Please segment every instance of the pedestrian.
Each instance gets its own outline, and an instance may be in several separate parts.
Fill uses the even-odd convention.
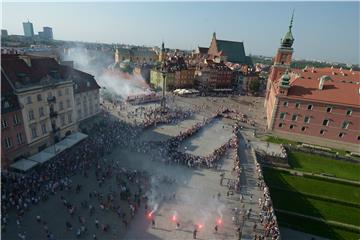
[[[196,239],[197,235],[197,229],[195,228],[193,232],[193,239]]]
[[[152,227],[155,228],[155,221],[156,220],[152,219]]]
[[[216,224],[214,228],[215,232],[216,234],[218,231],[218,226]]]
[[[177,220],[176,225],[176,229],[179,229],[180,228],[180,224]]]

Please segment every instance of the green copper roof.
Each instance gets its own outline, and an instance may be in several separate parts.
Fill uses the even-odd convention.
[[[293,18],[294,16],[294,12],[293,12],[290,23],[288,32],[285,34],[281,41],[281,46],[284,47],[292,47],[294,40],[291,29],[292,29]]]
[[[227,58],[227,61],[231,61],[230,62],[243,64],[247,63],[246,60],[244,47],[243,42],[238,42],[222,40],[217,40],[216,38],[217,47],[218,51],[222,51]]]
[[[282,76],[280,80],[280,87],[288,88],[290,87],[289,83],[290,79],[290,77],[288,73],[288,71],[286,71]]]

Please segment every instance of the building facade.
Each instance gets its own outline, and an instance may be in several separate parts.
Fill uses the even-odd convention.
[[[278,50],[268,79],[266,97],[265,101],[267,120],[267,128],[275,132],[284,133],[289,133],[293,136],[306,136],[310,140],[320,142],[327,140],[337,143],[347,143],[355,145],[360,143],[360,104],[359,100],[360,96],[360,72],[349,70],[330,68],[318,68],[290,69],[291,60],[293,51],[292,45],[294,41],[291,31],[292,25],[292,19],[288,30],[283,39],[282,38],[281,46]]]
[[[156,53],[156,52],[150,49],[141,47],[135,47],[131,48],[116,48],[115,53],[115,63],[118,63],[127,60],[129,60],[137,64],[154,62],[158,60],[160,58],[159,57]]]
[[[233,88],[233,82],[234,78],[233,71],[221,61],[216,62],[211,60],[206,60],[202,63],[198,64],[195,74],[196,84],[200,91],[208,91],[216,89],[227,88]]]
[[[74,91],[75,105],[76,121],[79,122],[94,116],[100,112],[100,98],[99,91],[100,87],[95,80],[93,76],[79,71],[77,71],[78,77],[74,78]]]
[[[14,94],[13,90],[3,74],[2,73],[1,88],[1,169],[8,167],[13,161],[22,156],[27,155],[27,143],[23,120],[20,105],[17,98]]]
[[[78,129],[77,125],[74,98],[74,82],[79,78],[83,77],[75,70],[67,66],[61,65],[51,58],[22,55],[2,55],[1,71],[5,79],[8,80],[20,104],[28,151],[30,155],[34,154],[65,137]]]
[[[34,37],[33,23],[32,25],[32,23],[28,21],[29,22],[24,22],[23,24],[24,36],[29,37]]]

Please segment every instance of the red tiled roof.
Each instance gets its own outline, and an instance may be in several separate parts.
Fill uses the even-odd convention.
[[[293,69],[292,72],[296,74],[291,74],[290,87],[288,91],[288,97],[314,101],[318,101],[344,105],[360,107],[360,97],[359,90],[360,84],[356,84],[356,82],[360,82],[359,77],[360,72],[354,72],[354,74],[348,70],[346,73],[350,73],[347,76],[339,75],[340,74],[334,75],[329,74],[329,69],[334,71],[335,70],[330,68],[324,69],[313,69],[316,71],[312,73],[311,68],[307,72],[297,69]],[[331,80],[325,81],[323,89],[319,89],[320,77],[326,75],[330,76]],[[339,69],[336,70],[340,73]]]
[[[331,77],[333,81],[341,81],[345,80],[348,81],[359,82],[360,80],[360,71],[352,71],[343,69],[335,68],[318,68],[306,67],[308,68],[300,69],[292,69],[292,72],[299,74],[301,78],[302,77],[308,79],[309,77],[312,79],[317,79],[321,77],[322,76],[327,75]]]
[[[80,71],[64,65],[60,65],[55,59],[46,57],[25,56],[15,55],[2,55],[1,67],[6,75],[16,88],[20,85],[39,84],[41,79],[45,77],[49,77],[57,79],[60,81],[72,80],[79,85],[75,92],[79,92],[91,90],[100,88],[92,75]],[[20,57],[24,57],[30,59],[31,63],[31,66],[27,65],[27,63]],[[91,86],[87,87],[87,82],[89,82]]]

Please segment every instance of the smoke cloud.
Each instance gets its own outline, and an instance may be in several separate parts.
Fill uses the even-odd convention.
[[[125,73],[121,71],[119,65],[115,65],[114,56],[114,51],[104,51],[96,49],[88,49],[82,46],[78,45],[71,48],[65,49],[61,57],[63,61],[73,61],[75,68],[90,74],[94,76],[98,84],[103,88],[103,92],[107,92],[119,96],[123,99],[130,95],[145,94],[150,93],[149,87],[141,75],[136,75]]]

